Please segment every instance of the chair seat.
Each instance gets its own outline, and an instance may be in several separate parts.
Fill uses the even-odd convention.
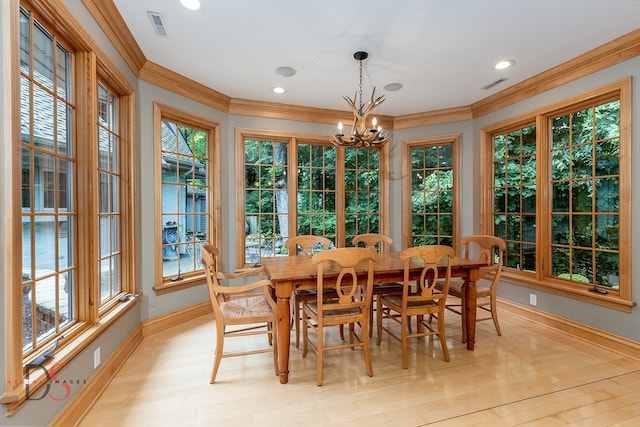
[[[449,290],[449,294],[462,299],[462,287],[465,281],[459,280],[452,280],[450,284]],[[478,286],[476,283],[476,294],[477,298],[487,297],[491,295],[491,289],[483,286]],[[442,290],[443,285],[439,281],[436,285],[436,289]]]
[[[296,289],[294,292],[296,296],[304,297],[307,296],[313,296],[317,295],[317,291],[314,289]],[[323,293],[326,294],[335,292],[332,288],[327,288],[323,290]]]
[[[338,317],[354,315],[357,315],[361,313],[358,308],[347,308],[343,309],[329,310],[324,310],[323,314],[325,318]],[[318,308],[317,303],[308,303],[307,305],[308,309],[312,312],[317,316],[318,314]]]
[[[272,316],[273,314],[271,307],[267,301],[263,296],[256,296],[223,302],[220,306],[222,312],[225,317],[232,318],[239,318],[263,316]]]
[[[389,291],[398,290],[398,292],[401,292],[403,288],[403,284],[398,282],[389,282],[385,283],[380,283],[374,284],[373,288],[374,292],[379,291],[387,292]]]
[[[412,301],[407,301],[407,306],[411,308],[420,308],[437,307],[438,303],[432,300],[428,301]],[[383,301],[387,304],[394,305],[398,307],[402,306],[402,294],[392,294],[387,296],[382,297]]]

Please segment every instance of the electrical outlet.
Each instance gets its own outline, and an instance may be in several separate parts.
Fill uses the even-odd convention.
[[[530,305],[535,306],[537,305],[537,295],[535,294],[530,294]]]
[[[100,347],[98,347],[94,352],[94,369],[96,369],[100,364]]]

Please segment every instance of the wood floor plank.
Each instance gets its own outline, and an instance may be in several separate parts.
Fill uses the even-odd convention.
[[[400,344],[384,336],[380,346],[371,343],[374,377],[367,377],[361,350],[327,352],[324,368],[324,386],[316,386],[316,359],[313,353],[302,359],[302,351],[291,347],[289,384],[280,384],[274,371],[272,357],[264,354],[222,360],[215,385],[208,382],[213,360],[215,333],[213,314],[208,314],[144,338],[82,421],[79,426],[163,426],[167,425],[278,426],[370,425],[401,426],[477,426],[638,425],[640,415],[640,361],[586,342],[504,311],[500,316],[503,336],[499,337],[489,322],[478,323],[475,351],[469,352],[460,340],[460,318],[451,314],[446,316],[447,338],[451,361],[444,362],[439,342],[434,340],[410,341],[409,369],[402,369]],[[236,349],[263,343],[231,341],[227,345]],[[330,332],[325,339],[338,340],[337,332]]]

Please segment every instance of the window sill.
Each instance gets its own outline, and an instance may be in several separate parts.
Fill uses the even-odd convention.
[[[562,281],[555,281],[551,279],[547,281],[538,281],[532,275],[530,278],[523,274],[512,273],[506,270],[502,272],[501,281],[507,282],[521,286],[567,297],[573,299],[598,305],[626,312],[631,312],[632,307],[636,307],[636,302],[622,298],[616,293],[600,294],[588,291],[586,287],[577,287],[569,285]]]
[[[80,323],[65,336],[72,336],[68,342],[61,341],[62,347],[58,349],[52,358],[48,360],[42,365],[42,369],[34,369],[30,372],[29,379],[30,384],[29,394],[33,396],[39,396],[44,392],[43,388],[49,383],[46,373],[57,377],[63,371],[65,367],[98,337],[136,304],[140,294],[135,298],[129,299],[121,303],[92,326],[85,328],[86,323]],[[25,377],[14,381],[15,387],[11,386],[8,379],[6,391],[1,397],[1,402],[6,408],[6,416],[13,416],[28,401],[26,392]],[[62,401],[60,394],[64,395],[64,391],[56,390],[57,399]]]
[[[177,291],[204,284],[206,283],[206,278],[203,271],[197,273],[192,276],[185,276],[184,278],[174,282],[168,281],[154,287],[155,295],[161,295],[176,291]]]

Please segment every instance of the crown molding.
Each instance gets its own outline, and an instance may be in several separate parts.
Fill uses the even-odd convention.
[[[487,114],[580,78],[604,69],[634,57],[640,55],[640,28],[591,50],[575,58],[501,91],[493,95],[471,104],[474,118]]]
[[[304,121],[306,122],[336,124],[341,121],[347,126],[352,125],[354,119],[352,111],[346,111],[303,106],[251,100],[235,98],[231,98],[229,113],[235,114],[278,119]],[[386,129],[391,129],[394,125],[394,117],[385,115],[375,115],[376,119],[381,126]]]
[[[146,57],[136,41],[112,0],[82,0],[83,3],[128,65],[136,76],[140,77],[140,71],[147,61]]]
[[[467,106],[462,107],[456,107],[425,112],[404,115],[395,117],[394,122],[394,129],[400,129],[439,124],[460,121],[469,120],[473,118],[472,109]]]
[[[140,79],[156,85],[178,94],[225,112],[229,112],[230,97],[175,72],[150,61],[147,61],[141,69],[139,73]]]

